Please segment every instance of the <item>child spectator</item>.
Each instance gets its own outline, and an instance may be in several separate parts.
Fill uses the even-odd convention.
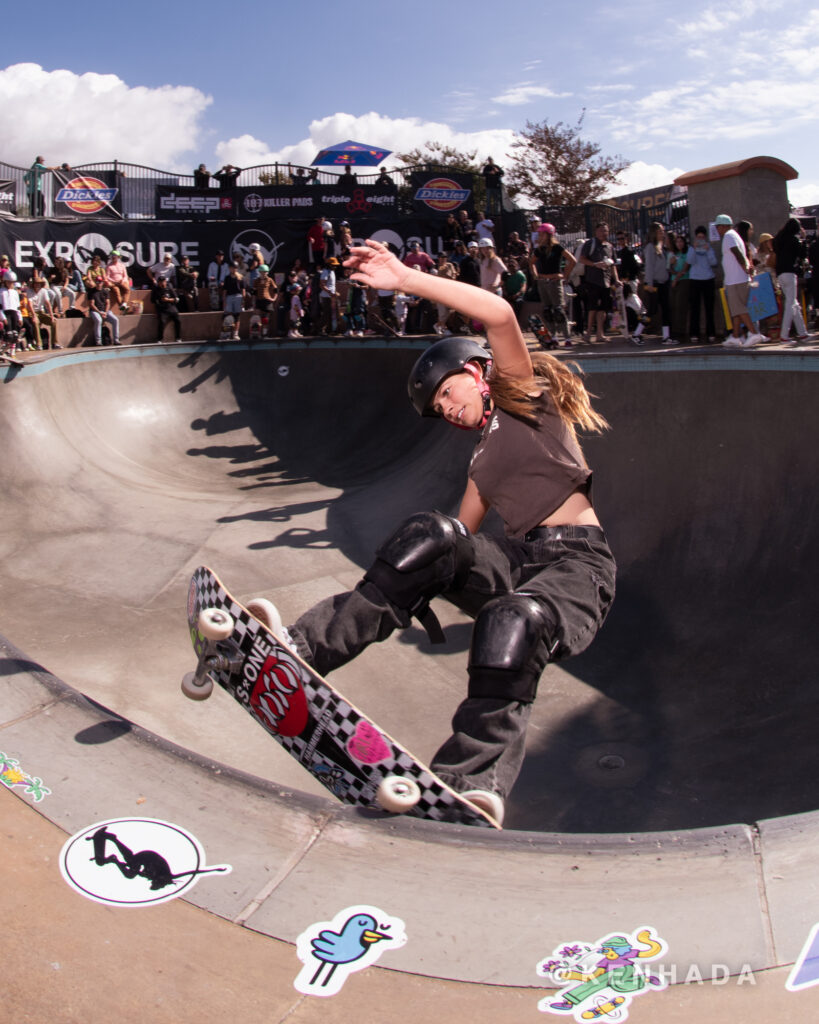
[[[345,321],[347,328],[345,336],[350,337],[354,336],[363,337],[366,326],[366,314],[367,304],[366,289],[356,281],[350,281],[345,310]]]
[[[302,290],[300,285],[294,282],[289,286],[290,298],[290,307],[289,316],[290,328],[288,332],[288,337],[293,338],[298,338],[302,337],[300,329],[304,311],[300,296]]]

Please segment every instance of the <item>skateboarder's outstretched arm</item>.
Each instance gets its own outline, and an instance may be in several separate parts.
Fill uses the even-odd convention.
[[[353,269],[351,278],[373,288],[398,291],[422,297],[457,311],[483,323],[492,352],[496,372],[506,377],[528,379],[532,377],[533,369],[530,356],[512,308],[504,299],[487,290],[450,279],[422,272],[405,266],[384,244],[368,239],[365,245],[353,247],[345,265]]]

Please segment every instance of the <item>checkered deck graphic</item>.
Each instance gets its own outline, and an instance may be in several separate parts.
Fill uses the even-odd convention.
[[[201,656],[207,643],[197,630],[198,616],[204,608],[218,608],[229,613],[235,622],[232,636],[218,647],[225,652],[235,644],[241,653],[242,666],[235,671],[212,672],[213,679],[230,694],[283,746],[344,803],[376,807],[375,793],[384,776],[396,775],[413,779],[421,788],[421,799],[407,814],[434,820],[492,827],[490,820],[463,802],[449,787],[333,689],[317,673],[276,641],[275,637],[226,591],[220,580],[206,567],[199,567],[192,577],[188,599],[188,620],[197,657]],[[288,708],[300,706],[296,682],[306,698],[308,718],[297,735],[282,735],[274,715],[258,712],[258,699],[253,702],[253,692],[265,691],[267,702],[276,712],[297,715]],[[257,680],[260,662],[270,665],[272,660],[275,668],[265,675],[285,679],[284,693],[266,691],[264,683]]]

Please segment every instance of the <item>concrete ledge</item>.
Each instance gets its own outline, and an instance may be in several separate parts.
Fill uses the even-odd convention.
[[[221,330],[224,314],[220,312],[180,313],[182,341],[217,340]],[[118,316],[120,327],[120,341],[122,345],[148,344],[156,341],[157,316],[146,312],[141,314],[122,314]],[[74,348],[93,345],[93,322],[87,315],[84,319],[77,318],[61,319],[56,322],[56,340],[64,348]],[[249,333],[251,311],[244,311],[240,317],[240,333],[246,337]],[[173,326],[166,323],[164,340],[173,341]]]
[[[210,862],[234,865],[228,878],[201,881],[190,893],[189,901],[219,916],[289,943],[327,908],[369,902],[403,918],[414,939],[402,957],[402,969],[431,977],[505,985],[536,985],[535,961],[561,942],[651,925],[669,942],[670,956],[663,963],[684,978],[694,963],[706,979],[714,965],[727,965],[732,972],[776,967],[795,959],[816,913],[805,889],[817,890],[811,858],[819,828],[819,814],[763,823],[759,832],[746,826],[634,835],[568,835],[488,832],[357,811],[249,776],[172,745],[79,694],[8,643],[0,641],[0,669],[5,679],[0,705],[2,748],[53,791],[36,808],[69,835],[98,820],[138,813],[175,822],[192,831],[204,844]]]

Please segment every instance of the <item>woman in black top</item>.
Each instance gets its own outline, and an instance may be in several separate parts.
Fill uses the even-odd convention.
[[[469,688],[453,719],[453,733],[433,758],[432,767],[444,781],[501,822],[506,798],[523,762],[526,727],[540,676],[547,663],[580,652],[591,642],[607,613],[614,594],[615,565],[590,499],[591,474],[577,439],[576,428],[599,432],[607,423],[593,408],[579,375],[546,352],[531,356],[509,303],[488,291],[405,267],[381,242],[353,248],[348,264],[352,279],[367,287],[418,295],[484,323],[491,352],[471,338],[445,338],[424,351],[410,374],[407,391],[414,406],[421,415],[438,416],[457,427],[480,432],[457,518],[430,511],[411,516],[377,549],[375,561],[354,590],[320,602],[285,631],[298,653],[323,675],[352,659],[370,643],[384,639],[396,628],[406,628],[416,616],[436,641],[444,639],[429,602],[441,594],[475,618],[468,668]],[[501,537],[477,532],[491,506],[501,515],[506,535]]]
[[[776,259],[776,268],[777,279],[783,295],[783,307],[780,337],[783,344],[789,347],[804,343],[809,339],[797,295],[798,278],[805,255],[805,247],[802,238],[802,226],[796,218],[790,218],[773,239],[773,248]],[[797,337],[794,341],[789,338],[792,323],[796,330]]]

